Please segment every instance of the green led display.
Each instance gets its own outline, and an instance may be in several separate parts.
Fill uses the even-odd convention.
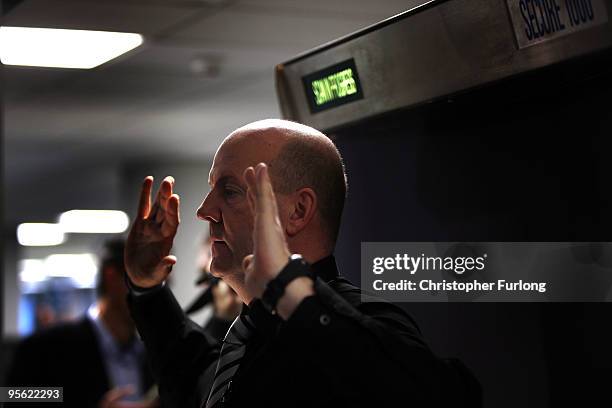
[[[359,78],[357,68],[353,59],[349,59],[317,71],[310,73],[302,78],[305,92],[311,112],[316,113],[320,112],[362,99],[363,97],[362,87]]]
[[[317,106],[323,105],[338,99],[344,98],[348,96],[356,94],[358,92],[357,85],[352,68],[347,68],[343,70],[329,75],[324,78],[313,80],[311,83],[312,90],[314,95],[314,101]]]

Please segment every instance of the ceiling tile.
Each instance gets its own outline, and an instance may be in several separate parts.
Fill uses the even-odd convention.
[[[190,41],[199,40],[203,46],[214,44],[221,46],[232,44],[238,44],[252,46],[294,46],[297,53],[353,32],[378,20],[378,18],[366,15],[352,16],[340,16],[318,11],[308,13],[298,10],[279,10],[272,7],[267,7],[238,4],[226,8],[183,29],[176,32],[171,38],[178,41]]]

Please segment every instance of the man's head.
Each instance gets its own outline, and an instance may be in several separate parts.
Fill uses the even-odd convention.
[[[231,133],[217,150],[209,176],[211,190],[197,212],[199,218],[210,222],[210,234],[213,240],[211,270],[217,277],[242,272],[242,259],[252,252],[253,215],[249,206],[243,173],[246,168],[264,161],[269,167],[273,186],[277,197],[280,221],[285,233],[291,252],[300,253],[309,261],[315,261],[331,253],[335,244],[347,189],[344,168],[340,154],[332,142],[320,132],[312,128],[292,122],[280,120],[264,120],[249,124]]]

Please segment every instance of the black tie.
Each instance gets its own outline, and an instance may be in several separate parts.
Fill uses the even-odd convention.
[[[246,315],[239,315],[235,320],[224,338],[216,370],[212,387],[204,408],[210,408],[215,406],[223,397],[227,391],[232,378],[237,371],[245,353],[246,347],[246,343],[253,333],[254,327],[252,320]]]

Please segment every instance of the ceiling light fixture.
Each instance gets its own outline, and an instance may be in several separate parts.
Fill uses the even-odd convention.
[[[52,277],[63,277],[70,278],[81,287],[93,287],[95,283],[97,271],[97,259],[95,255],[88,253],[80,254],[53,254],[48,256],[44,262],[44,266],[47,276]]]
[[[20,281],[26,283],[35,283],[44,281],[47,279],[47,275],[45,271],[44,260],[40,259],[24,259],[19,262],[19,273]]]
[[[64,233],[62,229],[58,224],[46,223],[22,223],[17,228],[17,238],[20,245],[27,246],[53,246],[62,244],[65,239]]]
[[[45,28],[19,27],[1,26],[0,31],[0,61],[6,65],[32,66],[64,68],[91,69],[117,57],[143,44],[143,38],[140,34],[132,33]]]
[[[126,213],[121,211],[107,210],[71,210],[61,214],[59,218],[59,224],[64,232],[75,233],[121,233],[127,230],[129,223],[129,219]]]

